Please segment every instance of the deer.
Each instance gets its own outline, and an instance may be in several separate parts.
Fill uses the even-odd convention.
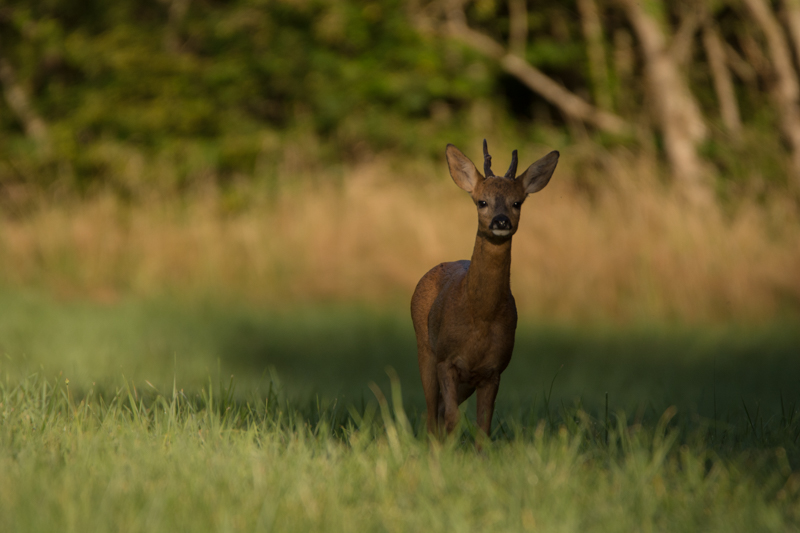
[[[510,286],[511,244],[519,224],[521,207],[528,195],[540,191],[549,183],[558,161],[559,152],[552,151],[531,165],[517,178],[517,150],[513,150],[511,165],[504,176],[493,175],[487,141],[483,139],[484,175],[480,173],[471,160],[452,144],[448,144],[445,151],[450,174],[456,185],[470,194],[477,208],[478,228],[471,260],[444,262],[431,269],[418,282],[411,301],[411,314],[417,342],[418,360],[427,411],[427,432],[434,436],[442,438],[442,420],[447,435],[452,434],[459,420],[459,406],[477,390],[477,425],[483,437],[489,438],[496,397],[502,373],[509,364],[514,346],[518,314]]]

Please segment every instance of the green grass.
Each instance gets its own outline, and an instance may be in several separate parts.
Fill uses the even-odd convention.
[[[521,324],[515,356],[502,381],[492,444],[479,453],[474,450],[474,405],[470,403],[458,437],[440,445],[426,442],[423,431],[424,404],[418,382],[413,333],[404,309],[378,311],[354,307],[321,307],[275,311],[210,302],[124,301],[109,305],[56,300],[44,294],[0,291],[0,531],[798,531],[800,524],[800,337],[796,324],[751,327],[579,327]],[[390,385],[386,366],[399,377]]]

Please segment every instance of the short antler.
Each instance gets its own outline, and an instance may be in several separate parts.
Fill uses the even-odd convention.
[[[486,139],[483,140],[484,164],[484,169],[485,177],[489,177],[494,176],[491,169],[491,157],[488,152],[488,147]]]
[[[515,179],[516,175],[517,167],[518,163],[517,150],[512,151],[512,158],[510,166],[507,172],[504,177],[512,179]]]

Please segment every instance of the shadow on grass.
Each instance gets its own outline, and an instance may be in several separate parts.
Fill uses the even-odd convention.
[[[746,407],[753,412],[777,414],[800,405],[800,335],[796,325],[787,323],[744,329],[734,326],[701,328],[538,326],[520,324],[514,356],[502,377],[498,405],[499,413],[527,411],[547,402],[553,407],[578,404],[595,413],[605,409],[606,393],[612,410],[621,409],[640,416],[647,411],[660,414],[671,404],[706,418],[723,418]],[[270,319],[243,317],[233,321],[220,339],[219,350],[226,360],[246,371],[260,371],[267,365],[273,366],[289,388],[348,397],[363,395],[370,380],[388,388],[387,365],[398,371],[408,412],[424,412],[424,400],[419,382],[414,336],[410,320],[401,314],[381,313],[352,309],[316,309]]]
[[[211,302],[126,301],[111,305],[55,300],[51,297],[26,293],[0,292],[0,372],[9,375],[37,372],[47,376],[63,374],[76,386],[95,382],[116,383],[123,375],[139,383],[145,380],[162,390],[170,388],[175,378],[180,388],[199,388],[211,381],[227,382],[232,373],[240,393],[263,393],[269,376],[277,375],[287,397],[297,399],[337,399],[344,404],[359,405],[374,398],[367,385],[373,381],[388,391],[387,366],[395,369],[402,385],[405,408],[411,417],[420,418],[425,408],[418,374],[413,328],[405,309],[379,311],[351,306],[319,306],[280,312]],[[497,407],[498,417],[540,412],[546,403],[550,411],[577,405],[596,416],[604,412],[607,392],[610,411],[623,410],[635,419],[660,415],[670,405],[698,417],[724,421],[726,416],[740,416],[745,409],[756,419],[786,416],[800,405],[800,328],[796,322],[744,328],[731,326],[701,327],[592,327],[525,324],[524,316],[519,328],[514,356],[502,378]],[[474,405],[467,404],[469,416],[474,417]]]

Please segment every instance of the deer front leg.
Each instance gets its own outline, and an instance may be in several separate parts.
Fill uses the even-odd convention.
[[[480,384],[477,388],[477,422],[480,429],[487,439],[491,434],[491,426],[495,402],[499,387],[500,376],[498,375],[490,378]]]
[[[452,433],[456,426],[459,418],[458,403],[458,388],[457,369],[451,364],[447,362],[442,362],[437,365],[440,389],[444,405],[445,417],[445,427],[448,434]]]

